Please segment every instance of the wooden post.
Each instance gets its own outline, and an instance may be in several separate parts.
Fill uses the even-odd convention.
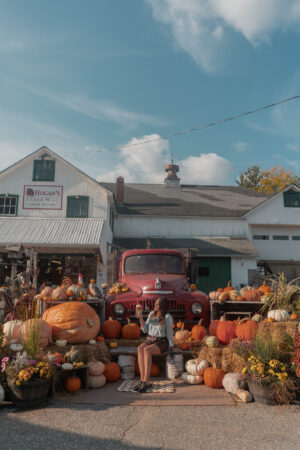
[[[37,266],[38,260],[38,254],[37,252],[33,250],[33,286],[36,290],[37,288],[37,276],[38,264]]]

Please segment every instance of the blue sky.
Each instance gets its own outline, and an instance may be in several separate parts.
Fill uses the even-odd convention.
[[[263,168],[280,165],[299,174],[300,138],[299,116],[300,108],[299,100],[248,117],[179,137],[118,149],[118,146],[164,136],[259,107],[300,93],[300,0],[153,0],[68,0],[58,1],[16,0],[9,2],[2,0],[0,4],[0,62],[0,171],[43,145],[49,147],[92,176],[102,181],[110,181],[122,174],[127,182],[164,182],[163,166],[172,156],[179,163],[182,182],[200,184],[235,184],[236,175],[255,164]]]

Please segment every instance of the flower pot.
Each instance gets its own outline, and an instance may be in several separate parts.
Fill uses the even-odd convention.
[[[274,404],[272,395],[273,389],[272,391],[272,386],[268,384],[264,384],[261,382],[248,380],[248,386],[251,393],[255,401],[261,403],[268,405],[272,405]]]
[[[11,398],[14,404],[17,408],[26,409],[33,408],[42,404],[46,400],[52,380],[51,378],[49,379],[38,379],[32,380],[26,384],[23,384],[19,386],[16,385],[13,379],[7,379],[7,382]]]

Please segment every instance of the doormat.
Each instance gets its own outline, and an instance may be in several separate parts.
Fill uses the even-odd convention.
[[[174,393],[175,391],[175,385],[173,381],[167,380],[161,380],[157,381],[153,381],[151,385],[146,391],[146,393]],[[121,383],[121,384],[116,390],[120,392],[136,392],[134,388],[140,380],[126,380]]]

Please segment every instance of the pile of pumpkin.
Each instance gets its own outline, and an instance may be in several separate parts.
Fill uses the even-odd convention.
[[[272,292],[271,287],[264,281],[262,285],[257,288],[257,289],[251,286],[246,286],[240,289],[240,292],[231,286],[231,282],[230,280],[225,288],[219,288],[215,291],[211,291],[209,294],[210,301],[217,301],[221,302],[228,301],[237,301],[264,302],[268,299],[268,295]]]
[[[118,294],[125,293],[129,291],[129,287],[124,283],[119,283],[117,282],[113,284],[109,290],[109,294]]]
[[[205,360],[193,359],[186,362],[185,367],[185,372],[181,376],[182,380],[187,384],[200,384],[204,383],[207,387],[218,389],[223,388],[222,382],[226,372],[221,369],[217,369],[212,367],[208,367],[211,365]]]
[[[112,317],[108,317],[110,318],[104,322],[102,329],[102,333],[104,338],[110,340],[109,344],[110,348],[114,348],[118,347],[118,343],[117,339],[121,337],[124,339],[135,340],[140,338],[141,331],[139,326],[137,323],[128,321],[128,323],[122,326],[117,320],[112,319]]]

